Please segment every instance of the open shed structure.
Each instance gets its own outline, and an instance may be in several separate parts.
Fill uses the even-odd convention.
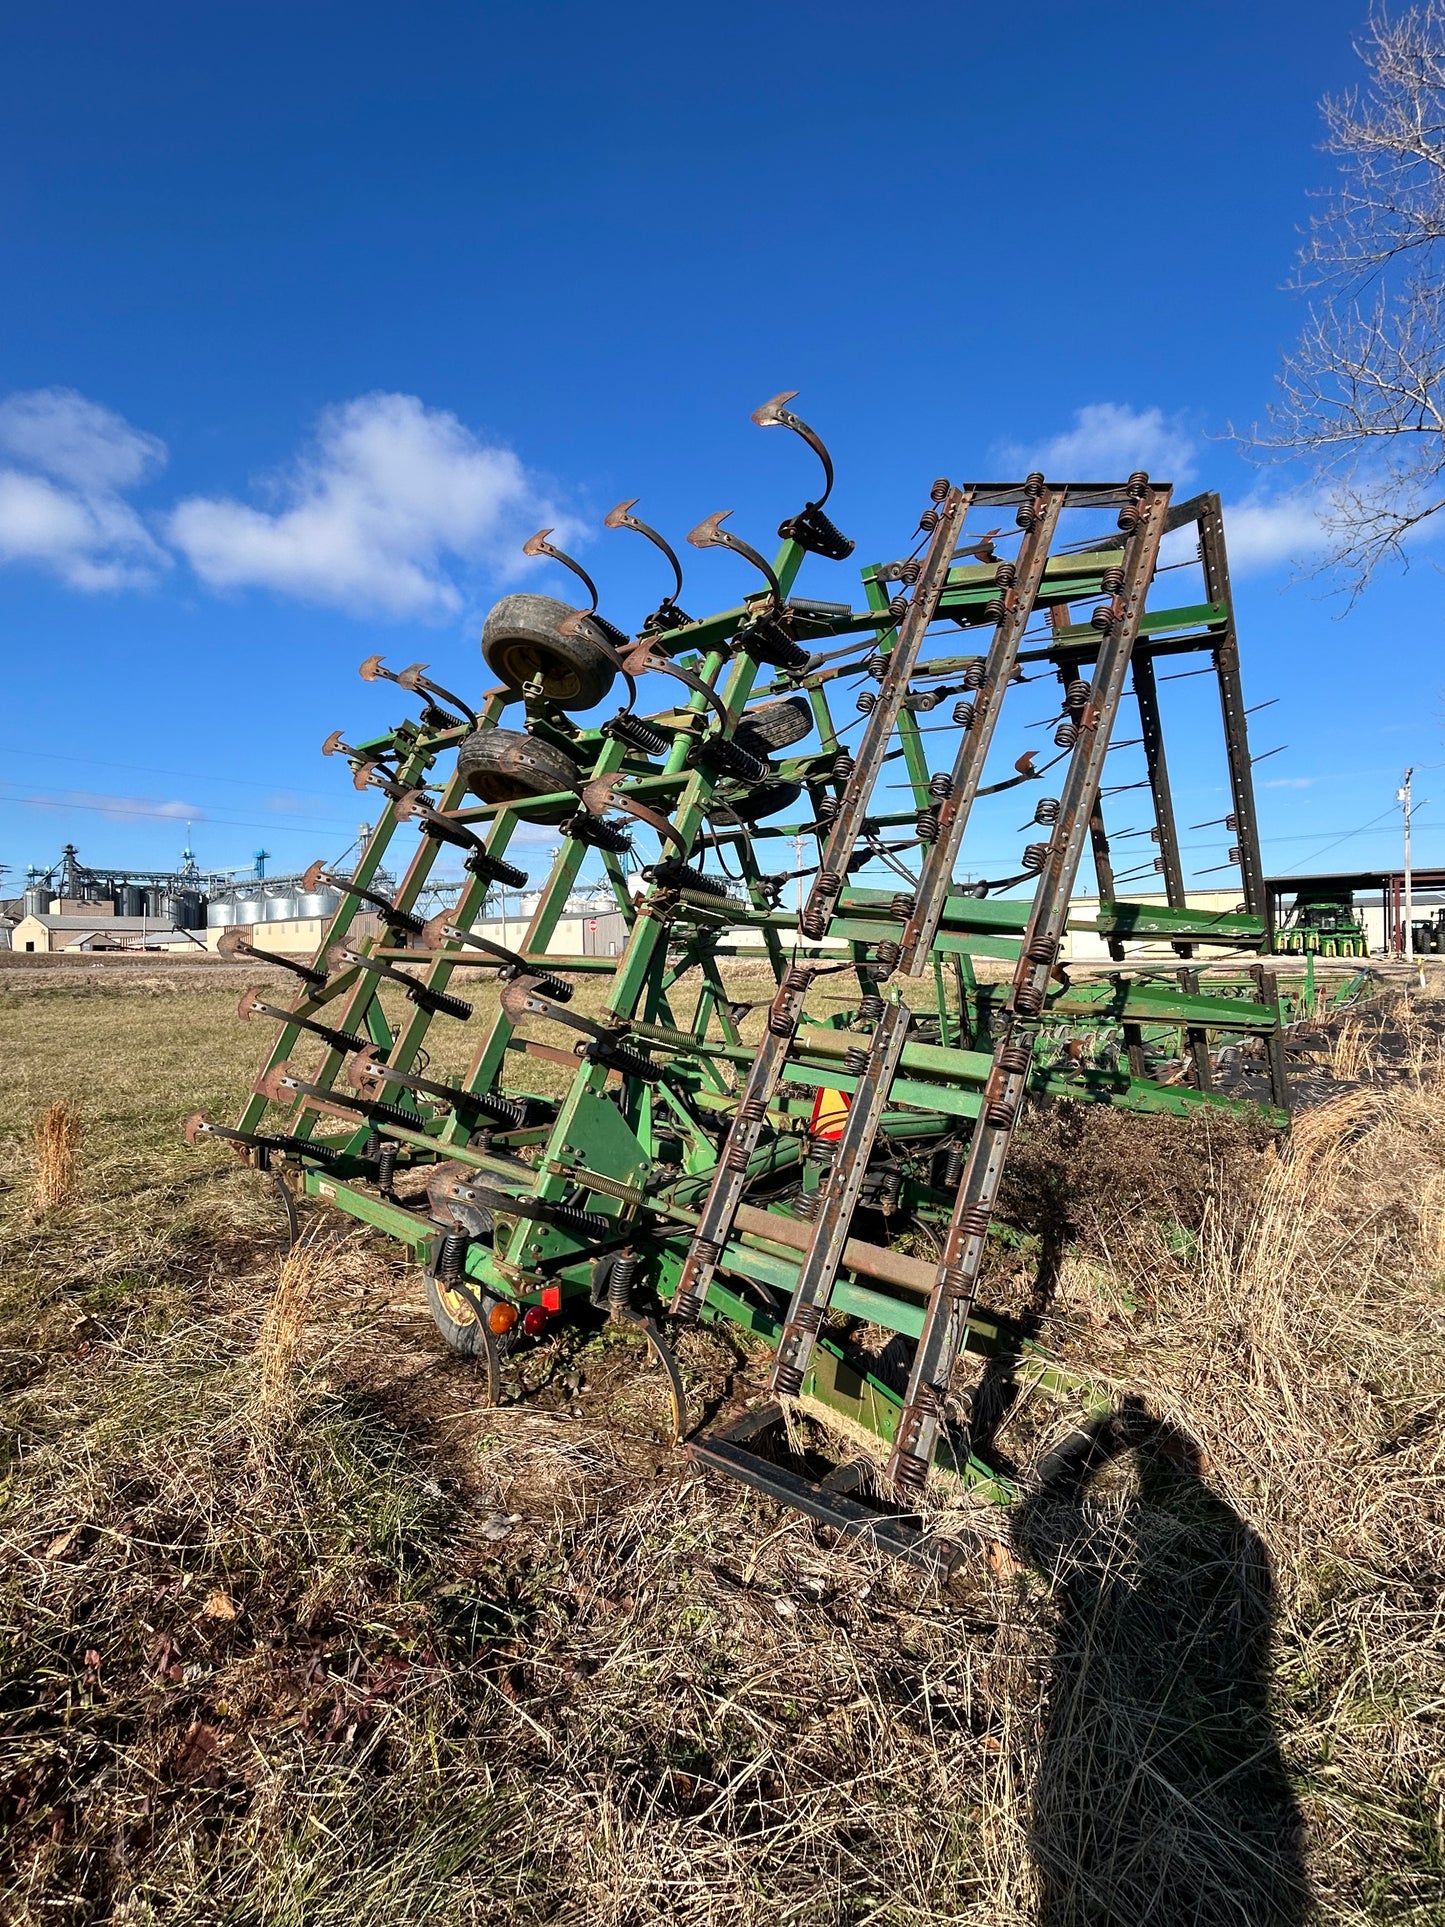
[[[771,1402],[689,1440],[695,1454],[833,1523],[918,1551],[915,1511],[933,1470],[1002,1501],[1014,1488],[971,1447],[964,1354],[1008,1355],[1019,1380],[1061,1399],[1090,1391],[978,1299],[978,1284],[1011,1140],[1027,1097],[1178,1113],[1248,1107],[1286,1124],[1285,1066],[1277,996],[1265,966],[1267,912],[1220,502],[1135,474],[1116,482],[933,483],[897,559],[863,567],[857,604],[797,591],[809,556],[842,565],[853,548],[824,512],[833,472],[825,447],[780,396],[753,419],[799,433],[823,459],[827,487],[782,524],[771,562],[711,516],[687,540],[729,550],[757,586],[720,614],[686,617],[676,552],[624,502],[606,522],[652,541],[675,572],[672,590],[633,636],[601,616],[591,579],[541,535],[526,546],[576,571],[586,604],[514,594],[488,616],[483,651],[499,683],[469,704],[413,669],[362,668],[413,694],[418,712],[364,743],[327,742],[386,803],[330,928],[289,1003],[248,991],[240,1012],[275,1027],[265,1067],[237,1124],[188,1123],[401,1242],[421,1265],[438,1330],[484,1366],[478,1396],[497,1396],[507,1355],[580,1304],[630,1324],[669,1371],[680,1433],[690,1422],[670,1334],[689,1320],[727,1321],[771,1347]],[[1217,699],[1235,909],[1190,909],[1170,788],[1155,664],[1198,656]],[[619,958],[550,953],[548,945],[585,860],[600,852],[627,932]],[[559,850],[515,950],[475,933],[490,888],[526,881],[509,851],[522,822],[554,825]],[[775,1424],[786,1407],[830,1414],[878,1441],[882,1478],[851,1468],[823,1478],[789,1460]],[[427,1072],[429,1027],[470,1021],[464,973],[482,968],[505,980],[500,1006],[458,1079]],[[1148,796],[1146,869],[1166,903],[1130,905],[1104,817],[1111,791]],[[1087,860],[1098,881],[1105,964],[1073,972],[1059,963],[1076,877]],[[981,875],[969,834],[989,797],[1030,820],[1002,875]],[[1197,542],[1203,599],[1173,607],[1154,592],[1162,541]],[[751,1014],[730,997],[727,970],[742,930],[771,967],[773,993]],[[463,853],[468,880],[453,910],[424,922],[412,908],[446,850]],[[394,896],[374,889],[376,870],[400,832],[417,840]],[[904,1347],[907,1370],[890,1377],[863,1340],[882,1331]],[[1216,1087],[1223,1042],[1254,1074],[1227,1092]],[[565,1095],[539,1094],[528,1066],[566,1066]],[[605,1005],[583,1016],[577,991],[605,972]],[[1138,754],[1138,780],[1112,783],[1114,748]],[[645,890],[629,889],[622,858],[642,847]],[[366,909],[382,918],[375,940],[350,934]],[[628,700],[608,721],[588,718],[620,688]],[[1156,946],[1148,968],[1130,969],[1131,945]],[[843,1008],[816,1014],[824,981]],[[638,683],[661,698],[640,715]]]

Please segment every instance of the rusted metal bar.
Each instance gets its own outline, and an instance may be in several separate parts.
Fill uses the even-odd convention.
[[[1169,499],[1168,487],[1155,489],[1142,475],[1132,478],[1119,522],[1126,534],[1124,577],[1101,642],[1094,682],[1079,713],[1075,742],[1054,831],[1038,883],[980,1117],[977,1122],[925,1318],[890,1459],[889,1474],[902,1486],[917,1488],[925,1484],[944,1419],[949,1382],[964,1339],[1012,1135],[1031,1068],[1039,1021],[1067,922],[1068,909],[1149,584],[1152,579]]]

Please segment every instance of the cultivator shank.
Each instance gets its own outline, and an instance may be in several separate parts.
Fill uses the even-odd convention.
[[[972,1452],[959,1377],[964,1353],[1009,1354],[1046,1394],[1087,1398],[1089,1390],[981,1304],[987,1256],[1010,1144],[1029,1098],[1175,1113],[1250,1108],[1285,1122],[1284,1064],[1273,984],[1240,972],[1268,943],[1224,535],[1216,497],[1182,504],[1142,472],[1117,483],[934,484],[905,557],[863,569],[863,607],[794,593],[805,557],[837,566],[854,548],[823,510],[834,480],[826,447],[781,395],[753,418],[801,436],[824,463],[824,491],[784,521],[772,561],[711,515],[687,539],[749,565],[759,586],[719,615],[688,619],[677,550],[622,502],[606,525],[644,535],[671,564],[673,586],[633,638],[600,614],[593,578],[539,535],[527,546],[580,576],[591,606],[513,594],[488,615],[483,651],[501,681],[472,707],[412,667],[393,674],[374,656],[361,671],[421,697],[420,715],[358,745],[328,738],[385,805],[325,938],[287,1007],[248,991],[241,1013],[278,1026],[274,1046],[230,1141],[411,1249],[445,1338],[490,1365],[573,1309],[591,1308],[639,1331],[683,1391],[667,1332],[722,1319],[773,1348],[767,1412],[822,1412],[876,1447],[875,1460],[819,1477],[782,1464],[765,1423],[725,1424],[697,1453],[818,1516],[907,1550],[919,1496],[936,1466],[996,1500],[1013,1488]],[[1200,652],[1218,687],[1241,904],[1225,912],[1191,906],[1170,792],[1156,663]],[[1164,904],[1125,901],[1102,814],[1106,797],[1148,793],[1151,841]],[[556,933],[585,862],[602,867],[628,934],[615,959],[559,952]],[[521,939],[485,921],[495,887],[527,884],[508,852],[523,823],[547,824],[557,843]],[[1170,609],[1155,594],[1162,540],[1192,525],[1200,542],[1205,600]],[[1217,1089],[1221,1043],[1252,1052],[1260,1076],[1249,1096]],[[481,1032],[465,1071],[440,1071],[434,1024]],[[773,993],[756,1008],[730,998],[729,976],[744,957],[769,974]],[[427,918],[419,907],[445,853],[462,869],[453,906]],[[398,837],[413,851],[392,897],[374,879]],[[1099,889],[1096,913],[1081,915],[1076,894],[1087,856]],[[966,528],[972,514],[1013,516],[1016,538]],[[878,1364],[878,1336],[912,1347],[905,1371]],[[1105,781],[1128,749],[1143,751],[1138,782]],[[1108,951],[1101,971],[1069,956],[1071,935]],[[501,983],[489,1022],[479,1020],[478,970]],[[1132,701],[1140,736],[1120,742],[1115,723]],[[985,853],[1013,834],[1032,838],[1008,859]],[[596,721],[619,682],[630,700]],[[1031,822],[999,827],[1024,797]]]

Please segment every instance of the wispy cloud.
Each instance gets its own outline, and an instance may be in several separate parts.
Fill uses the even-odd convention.
[[[6,794],[5,802],[65,812],[77,810],[99,813],[113,820],[159,819],[171,821],[202,822],[207,814],[202,807],[189,801],[131,797],[77,790],[35,794]]]
[[[1000,444],[993,453],[1011,472],[1040,468],[1050,479],[1113,481],[1141,468],[1162,479],[1185,485],[1198,473],[1196,439],[1179,419],[1156,407],[1137,410],[1126,404],[1100,401],[1077,409],[1072,426],[1042,442]]]
[[[204,582],[217,589],[265,588],[360,615],[436,620],[460,614],[467,568],[513,556],[518,539],[541,521],[556,520],[536,482],[513,451],[485,443],[449,412],[429,409],[414,395],[377,393],[329,409],[321,418],[312,442],[271,486],[275,508],[259,508],[231,498],[194,498],[181,502],[168,518],[168,534]]]
[[[1316,779],[1312,777],[1291,777],[1269,779],[1264,782],[1262,787],[1268,789],[1305,789],[1313,786]]]
[[[1242,573],[1271,568],[1287,562],[1306,563],[1318,556],[1325,544],[1324,518],[1328,507],[1321,499],[1299,492],[1271,498],[1259,492],[1225,505],[1226,531],[1231,568]]]
[[[165,464],[165,444],[125,421],[123,417],[71,389],[51,388],[13,393],[0,401],[0,561],[41,567],[86,593],[143,586],[153,582],[172,560],[125,497]]]

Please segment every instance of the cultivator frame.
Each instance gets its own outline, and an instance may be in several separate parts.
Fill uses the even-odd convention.
[[[621,503],[606,524],[644,534],[671,559],[676,585],[634,638],[600,617],[592,580],[542,534],[527,545],[581,576],[592,603],[505,658],[512,679],[470,707],[413,668],[361,667],[421,698],[420,715],[360,744],[327,741],[386,802],[314,961],[288,1007],[248,990],[240,1011],[280,1026],[260,1079],[234,1128],[189,1119],[188,1136],[223,1135],[247,1158],[403,1243],[424,1270],[431,1309],[446,1340],[485,1364],[484,1396],[496,1397],[504,1355],[581,1300],[632,1326],[667,1368],[680,1435],[688,1426],[671,1333],[691,1320],[725,1321],[774,1347],[769,1404],[690,1441],[696,1456],[848,1531],[868,1531],[893,1549],[940,1556],[916,1531],[916,1507],[935,1466],[987,1499],[1012,1498],[1012,1482],[974,1454],[954,1377],[965,1352],[1007,1357],[1017,1382],[1089,1406],[1099,1395],[977,1299],[1008,1149],[1026,1096],[1171,1112],[1252,1110],[1288,1122],[1278,995],[1264,968],[1205,989],[1200,965],[1264,954],[1269,935],[1222,519],[1215,495],[1179,503],[1141,472],[1119,483],[934,484],[909,556],[862,569],[864,608],[794,594],[807,555],[842,561],[852,549],[822,509],[833,479],[826,448],[780,396],[753,419],[800,433],[824,460],[824,495],[784,522],[772,563],[711,516],[688,539],[747,561],[766,586],[702,621],[681,614],[682,566],[665,540]],[[1155,662],[1201,651],[1218,687],[1242,903],[1230,914],[1189,908],[1161,724]],[[1116,719],[1132,679],[1145,767],[1155,842],[1166,907],[1120,898],[1101,801]],[[1043,832],[1004,879],[957,883],[976,798],[1036,784],[1057,763],[1063,780],[1033,813]],[[560,847],[516,951],[475,930],[493,887],[526,881],[507,853],[523,820],[556,822]],[[555,954],[550,946],[585,859],[599,850],[629,934],[618,959]],[[864,1459],[820,1476],[771,1446],[789,1410],[819,1411],[873,1438],[887,1477],[865,1476]],[[460,1080],[425,1075],[429,1026],[471,1018],[456,973],[480,967],[504,978],[501,1006]],[[1052,764],[1028,750],[988,785],[1014,689],[1052,673],[1061,685]],[[546,678],[582,648],[633,700],[607,724],[578,724]],[[1194,527],[1206,586],[1202,605],[1149,608],[1163,538]],[[1087,851],[1098,879],[1105,971],[1061,964],[1076,879]],[[744,1041],[722,966],[740,953],[766,960],[776,984],[760,1041]],[[1219,1043],[1244,1040],[1261,1055],[1269,1098],[1256,1103],[1215,1089]],[[906,1388],[880,1374],[852,1343],[863,1325],[915,1341]],[[446,849],[464,851],[466,877],[454,908],[424,923],[414,908]],[[762,871],[762,847],[814,844],[807,902],[782,907],[791,877]],[[759,753],[759,717],[805,700],[809,735]],[[820,1023],[804,1010],[820,972],[856,983],[855,1007]],[[923,717],[956,694],[950,767],[932,771]],[[559,1100],[518,1088],[529,1055],[568,1067],[571,1086]],[[862,738],[848,750],[829,698],[862,674]],[[509,774],[518,758],[573,763],[578,780],[552,792]],[[391,899],[373,881],[395,838],[410,828],[417,846]],[[613,982],[600,1019],[569,1009],[577,977],[604,970]],[[941,623],[983,633],[981,652],[924,656]],[[804,821],[779,822],[750,802],[781,783],[808,809]],[[673,677],[678,701],[637,717],[637,678]],[[638,895],[620,859],[644,832],[659,846]],[[966,534],[970,514],[1014,518],[1018,554],[1000,531]],[[897,891],[849,882],[879,865],[904,874]],[[526,737],[483,738],[520,704]],[[824,1135],[819,1104],[846,1102],[839,1135]],[[880,807],[899,764],[909,807]],[[1070,545],[1061,536],[1104,516],[1116,525]],[[290,1058],[314,1039],[325,1049],[305,1073]],[[1003,982],[979,982],[974,960],[1005,965]],[[375,938],[352,934],[363,910],[381,919]],[[711,855],[735,865],[730,883],[704,870]],[[897,1248],[909,1227],[932,1258]],[[1140,943],[1170,950],[1139,964]]]

